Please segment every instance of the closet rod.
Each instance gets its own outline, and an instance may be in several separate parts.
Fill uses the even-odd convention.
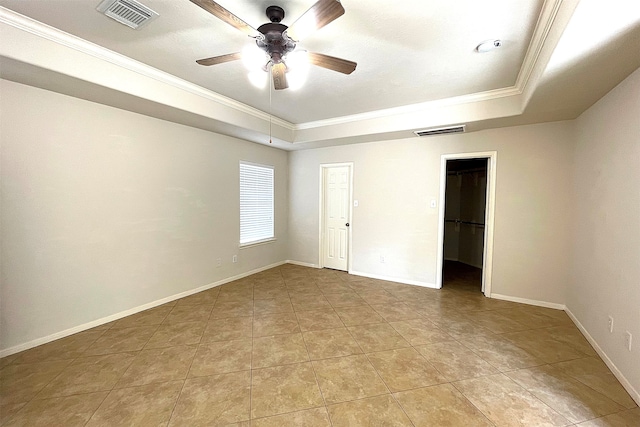
[[[450,219],[446,219],[445,222],[451,222],[463,224],[468,225],[472,225],[484,227],[485,225],[486,224],[482,223],[467,221],[457,220]]]
[[[447,173],[448,177],[450,175],[459,175],[472,173],[481,172],[485,172],[488,170],[485,168],[474,168],[476,169],[471,169],[459,171],[448,171]]]

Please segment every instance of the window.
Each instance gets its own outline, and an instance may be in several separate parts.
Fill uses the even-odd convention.
[[[246,163],[240,163],[240,246],[257,243],[275,238],[274,233],[274,169],[269,166],[264,166]]]

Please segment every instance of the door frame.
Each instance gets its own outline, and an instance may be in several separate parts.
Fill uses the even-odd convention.
[[[482,281],[484,295],[490,298],[492,290],[493,250],[494,236],[495,208],[496,171],[497,169],[497,151],[485,151],[479,152],[444,154],[441,156],[440,177],[440,196],[438,222],[438,245],[436,271],[436,287],[441,290],[443,283],[444,244],[446,189],[447,179],[447,161],[454,160],[477,158],[487,158],[487,170],[486,203],[484,237]]]
[[[325,173],[327,169],[335,167],[349,167],[349,204],[348,221],[350,225],[348,229],[347,271],[349,274],[352,270],[352,232],[351,230],[353,226],[352,222],[353,206],[353,190],[354,162],[343,162],[341,163],[332,163],[320,164],[319,172],[319,256],[319,260],[318,264],[319,268],[324,268],[324,230],[325,220],[324,216],[325,202]]]

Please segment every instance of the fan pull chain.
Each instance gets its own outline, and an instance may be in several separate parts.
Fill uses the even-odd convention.
[[[270,70],[269,75],[269,128],[269,143],[272,144],[272,87],[273,83],[272,72],[272,66],[268,69]]]

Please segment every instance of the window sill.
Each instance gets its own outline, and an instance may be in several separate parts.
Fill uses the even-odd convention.
[[[263,245],[271,243],[276,241],[277,240],[274,236],[274,238],[272,238],[251,242],[246,243],[242,243],[239,245],[239,249],[243,249],[255,246]]]

